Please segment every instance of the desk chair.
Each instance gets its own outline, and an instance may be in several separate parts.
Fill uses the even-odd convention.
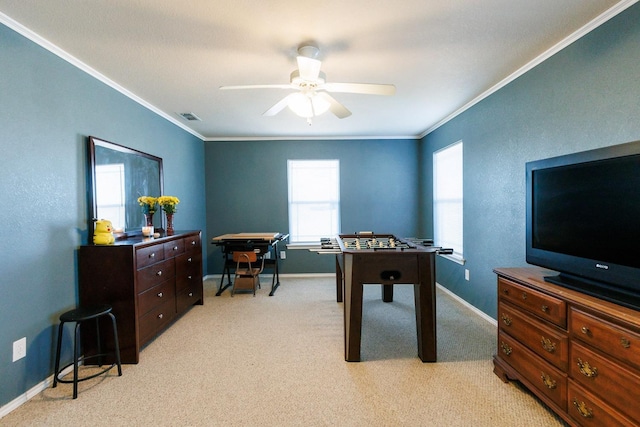
[[[233,260],[236,264],[235,276],[231,292],[232,297],[237,289],[252,289],[255,297],[256,288],[260,287],[259,274],[261,274],[264,268],[264,257],[260,257],[259,260],[256,251],[233,251]]]

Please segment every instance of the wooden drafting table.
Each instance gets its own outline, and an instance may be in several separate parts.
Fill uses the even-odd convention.
[[[221,247],[225,261],[224,262],[224,267],[220,283],[216,296],[221,295],[224,290],[231,286],[231,278],[230,273],[232,268],[236,268],[232,258],[233,251],[240,251],[255,250],[260,256],[264,257],[270,254],[265,260],[265,268],[273,268],[272,287],[269,296],[273,296],[280,284],[279,279],[279,267],[278,263],[279,257],[278,244],[286,240],[290,236],[287,234],[282,234],[278,232],[241,232],[243,233],[227,234],[221,235],[213,238],[211,243]],[[225,286],[225,274],[227,279],[227,282]]]

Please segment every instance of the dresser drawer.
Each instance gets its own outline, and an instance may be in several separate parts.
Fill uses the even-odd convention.
[[[199,253],[186,253],[176,258],[176,289],[179,291],[194,283],[202,282],[202,255]]]
[[[139,333],[141,345],[147,342],[151,339],[175,317],[176,310],[175,305],[175,300],[169,300],[158,306],[139,318]]]
[[[162,282],[175,277],[175,259],[171,258],[160,263],[155,264],[140,270],[136,271],[137,287],[136,292],[140,293]]]
[[[515,338],[534,352],[560,369],[566,371],[568,363],[568,338],[566,332],[556,330],[549,326],[543,321],[534,316],[530,316],[522,312],[505,302],[500,301],[498,308],[499,327],[510,335]]]
[[[177,294],[176,299],[176,303],[178,314],[185,310],[190,306],[194,305],[196,302],[201,301],[203,297],[202,292],[203,291],[202,286],[192,285],[185,288]]]
[[[498,297],[509,301],[513,304],[528,311],[537,316],[553,323],[565,329],[567,325],[567,314],[566,303],[562,300],[511,281],[499,276],[498,283]]]
[[[177,239],[169,242],[163,243],[163,247],[165,258],[169,258],[174,257],[184,252],[184,239]]]
[[[185,252],[196,251],[196,250],[200,251],[201,247],[201,239],[200,235],[193,235],[195,236],[191,236],[183,238],[183,242],[184,250]]]
[[[501,330],[498,335],[498,351],[499,357],[514,368],[535,387],[563,410],[566,410],[567,386],[567,376],[559,370],[537,356],[525,347],[509,336]]]
[[[638,426],[638,424],[628,419],[594,395],[581,387],[571,380],[568,380],[568,413],[575,421],[578,425],[599,427],[606,426],[618,426],[623,427]]]
[[[143,292],[138,295],[138,314],[141,316],[145,314],[155,307],[175,298],[175,294],[174,285],[172,280],[168,280]]]
[[[632,384],[636,386],[640,385],[640,375],[624,368],[600,354],[572,341],[571,346],[571,356],[570,377],[587,390],[631,417],[640,420],[640,405],[638,405],[638,396],[636,391],[629,388]]]
[[[617,358],[631,365],[636,368],[640,369],[640,334],[618,325],[613,324],[576,309],[572,307],[569,312],[570,318],[570,331],[571,337],[580,340]]]
[[[153,264],[161,261],[165,259],[164,252],[164,246],[161,244],[153,244],[155,245],[139,248],[135,251],[136,257],[136,268],[139,269]]]

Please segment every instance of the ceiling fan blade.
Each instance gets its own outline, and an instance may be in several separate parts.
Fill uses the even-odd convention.
[[[297,92],[288,95],[279,101],[274,105],[262,114],[264,115],[262,116],[273,116],[277,114],[281,111],[286,107],[287,107],[289,101],[291,97],[297,93]]]
[[[260,84],[256,85],[240,85],[220,86],[219,89],[222,90],[226,90],[249,89],[292,89],[292,86],[289,84]]]
[[[325,83],[322,89],[332,92],[352,93],[378,95],[394,95],[396,91],[395,85],[390,84],[378,84],[356,83]]]
[[[303,80],[314,81],[319,77],[321,65],[321,61],[303,56],[298,56],[297,59],[299,75]]]
[[[326,100],[330,105],[330,111],[336,116],[341,119],[348,117],[352,114],[349,110],[327,93],[326,92],[320,91],[321,92],[316,92],[316,96],[318,96]]]

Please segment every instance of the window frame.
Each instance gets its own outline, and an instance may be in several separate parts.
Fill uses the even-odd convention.
[[[443,256],[464,265],[464,146],[463,141],[460,140],[438,150],[434,151],[432,160],[433,170],[433,216],[434,244],[453,249],[453,254]],[[451,231],[451,221],[443,226],[439,223],[445,216],[442,210],[445,203],[452,205],[448,210],[447,218],[455,218],[455,226],[458,230]],[[453,160],[450,158],[446,159],[440,156],[456,154],[455,162],[459,162],[453,169],[449,168],[449,172],[442,173],[441,168],[448,166],[444,162]],[[439,179],[449,183],[454,182],[456,187],[439,187]],[[459,149],[460,153],[454,153],[450,150]],[[446,196],[440,194],[444,191],[449,192]],[[451,173],[459,173],[459,176],[452,176]],[[443,239],[442,236],[443,231],[447,233]],[[454,233],[452,237],[449,233]]]

